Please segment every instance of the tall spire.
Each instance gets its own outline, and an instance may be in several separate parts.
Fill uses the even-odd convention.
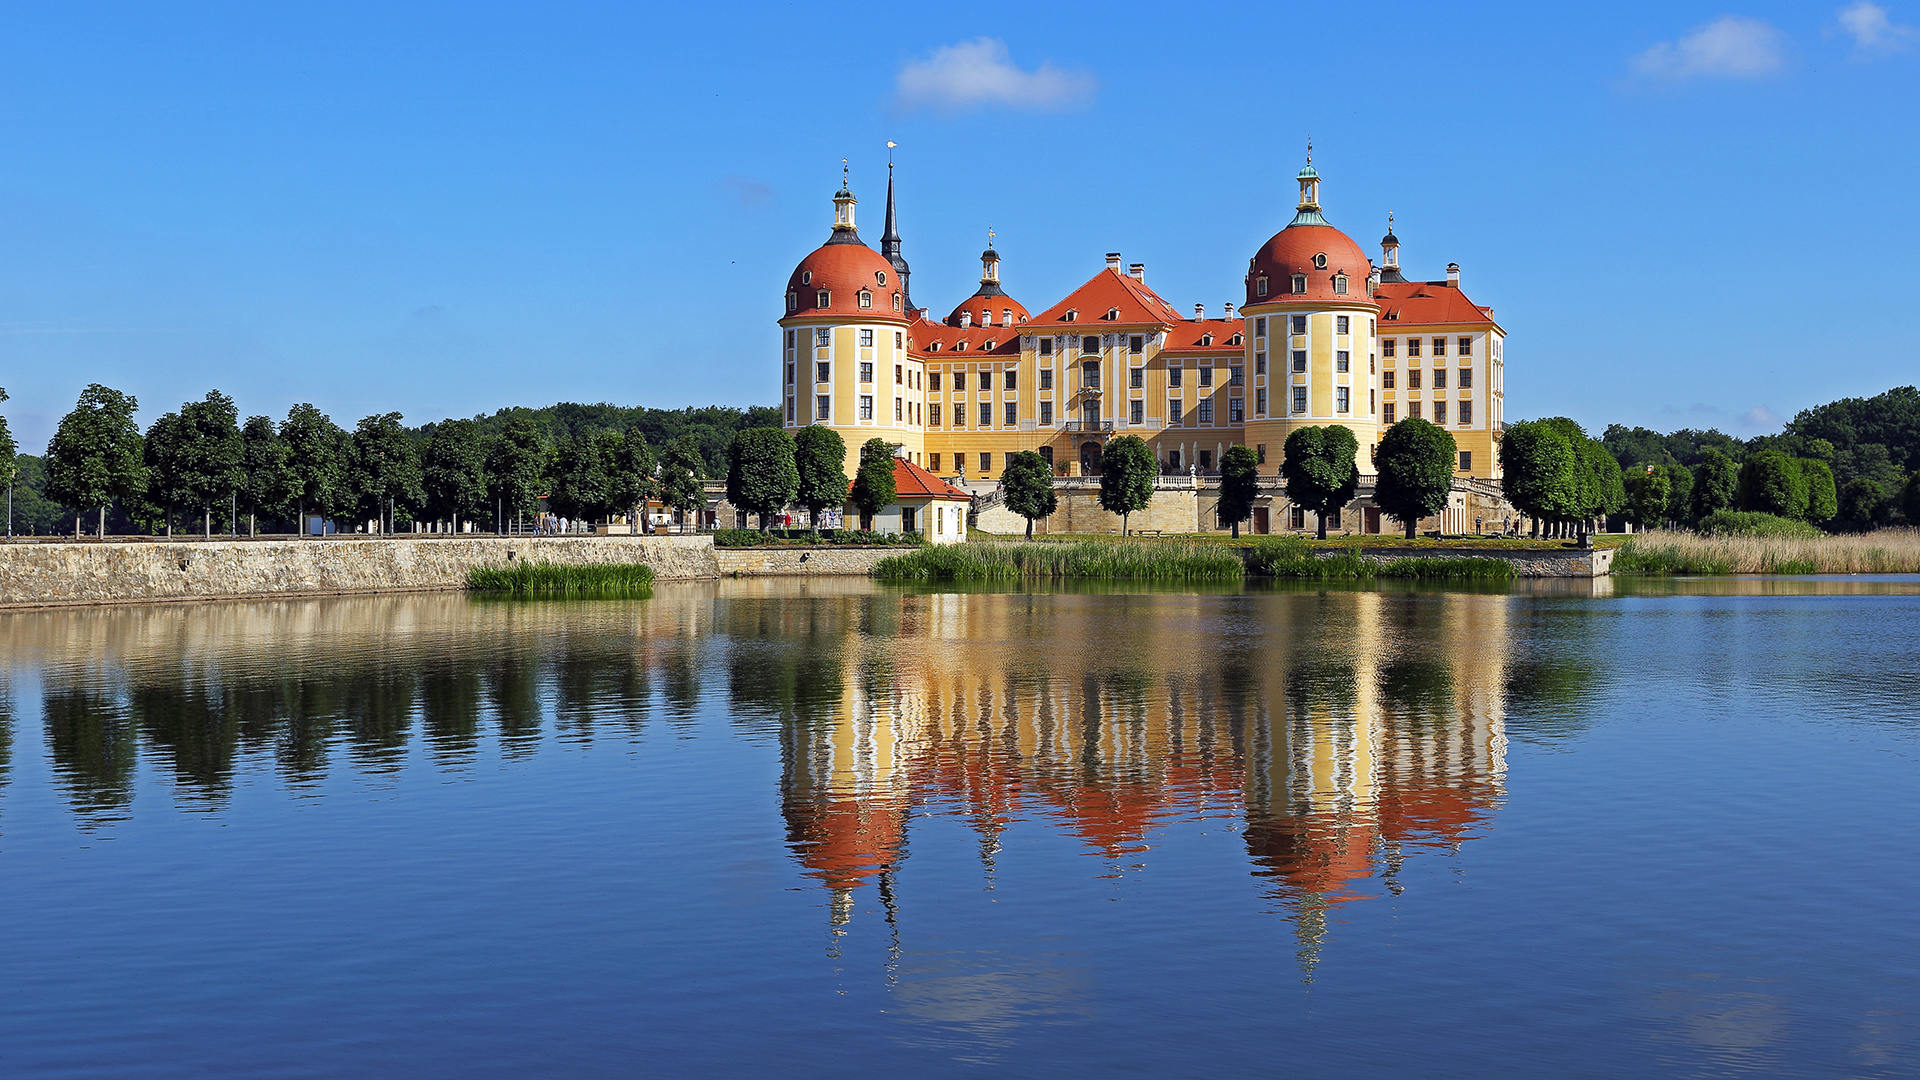
[[[909,289],[910,266],[901,254],[901,238],[898,231],[891,150],[897,145],[889,140],[888,184],[884,226],[880,252],[893,267],[899,281],[903,303],[909,311],[913,310]]]

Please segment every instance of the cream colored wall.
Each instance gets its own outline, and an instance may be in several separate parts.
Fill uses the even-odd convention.
[[[1497,435],[1504,417],[1504,334],[1496,324],[1423,324],[1394,322],[1386,325],[1379,337],[1396,341],[1395,357],[1381,357],[1381,370],[1395,372],[1395,388],[1381,391],[1382,401],[1396,405],[1396,419],[1405,419],[1409,403],[1419,402],[1422,418],[1432,420],[1431,402],[1440,397],[1448,403],[1448,422],[1443,426],[1453,435],[1458,449],[1472,453],[1471,469],[1459,474],[1499,480]],[[1436,366],[1431,342],[1436,336],[1447,339],[1447,356]],[[1460,401],[1472,402],[1473,420],[1464,426],[1457,421]],[[1437,366],[1448,372],[1448,387],[1436,392],[1431,379]],[[1407,386],[1406,373],[1414,368],[1422,371],[1422,387],[1416,391]],[[1418,338],[1423,346],[1419,358],[1408,358],[1405,344],[1409,338]],[[1463,366],[1473,372],[1473,387],[1464,390],[1459,387],[1458,373]],[[1458,341],[1462,336],[1474,339],[1472,357],[1459,356]]]
[[[925,464],[924,425],[917,420],[924,415],[923,366],[907,352],[903,325],[877,321],[844,323],[830,318],[803,317],[781,321],[783,423],[790,434],[814,422],[814,396],[826,393],[830,398],[829,417],[823,423],[839,433],[846,444],[846,469],[850,477],[858,467],[860,448],[868,439],[878,437],[903,447],[910,461]],[[860,399],[864,394],[873,397],[873,419],[859,419]],[[831,364],[827,383],[815,382],[815,364],[823,361]],[[815,344],[814,335],[820,327],[830,330],[830,344],[823,349]],[[873,382],[863,383],[859,380],[861,363],[873,364]],[[786,362],[797,362],[794,385],[784,384]],[[785,421],[785,400],[791,394],[795,399],[794,419]],[[861,330],[872,331],[874,344],[868,348],[858,344]],[[902,418],[896,422],[893,410],[896,395],[901,401]],[[790,331],[796,335],[794,349],[786,348],[786,334]],[[894,365],[900,366],[901,383],[894,382]]]
[[[1285,439],[1300,427],[1339,424],[1353,431],[1357,443],[1356,464],[1361,473],[1372,473],[1371,449],[1379,439],[1379,398],[1376,354],[1377,310],[1369,304],[1292,303],[1281,301],[1255,305],[1243,311],[1247,370],[1255,371],[1258,352],[1267,352],[1269,374],[1263,381],[1254,375],[1256,389],[1263,384],[1269,392],[1266,414],[1250,413],[1243,439],[1248,445],[1267,447],[1262,473],[1278,474]],[[1308,411],[1304,414],[1290,414],[1293,386],[1306,386]],[[1349,408],[1344,414],[1336,410],[1336,389],[1342,385],[1350,390]],[[1307,351],[1306,373],[1292,373],[1292,352]],[[1307,315],[1307,334],[1292,334],[1291,316]],[[1349,354],[1349,372],[1336,371],[1337,353],[1344,348]],[[1337,317],[1344,315],[1350,320],[1348,335],[1337,335]],[[1257,335],[1258,319],[1267,318],[1269,335]]]

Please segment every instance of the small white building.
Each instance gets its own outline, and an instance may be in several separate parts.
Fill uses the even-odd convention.
[[[858,509],[849,501],[844,509],[844,518],[849,525],[858,524],[861,528],[882,533],[920,532],[935,545],[965,542],[967,532],[967,516],[972,496],[910,461],[897,457],[892,461],[897,500],[869,519],[863,520]]]

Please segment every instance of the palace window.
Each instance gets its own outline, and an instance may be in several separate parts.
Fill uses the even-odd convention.
[[[871,420],[874,418],[873,409],[873,397],[870,395],[862,395],[859,400],[859,419],[864,420]]]
[[[785,378],[786,384],[790,386],[795,382],[796,366],[793,362],[788,362],[785,366]]]
[[[1197,373],[1199,377],[1198,385],[1202,387],[1209,387],[1213,385],[1212,381],[1213,371],[1212,367],[1202,367],[1197,369]]]
[[[1183,369],[1176,367],[1168,368],[1167,374],[1168,386],[1171,388],[1179,388],[1183,386]]]
[[[1291,317],[1291,331],[1295,334],[1303,334],[1307,333],[1308,320],[1306,315],[1296,315]]]
[[[965,339],[955,342],[953,347],[955,351],[966,351],[969,343]]]
[[[1418,369],[1410,369],[1408,372],[1408,388],[1417,390],[1422,388],[1422,372]]]
[[[1381,356],[1388,358],[1395,358],[1396,354],[1397,339],[1383,339],[1381,342]]]
[[[1053,421],[1053,403],[1050,401],[1043,401],[1039,403],[1039,423],[1042,425],[1050,425]]]
[[[978,372],[978,388],[983,391],[991,390],[991,372],[987,370],[982,370]]]
[[[1169,399],[1167,407],[1167,426],[1180,426],[1183,422],[1182,402],[1177,399]]]
[[[1094,354],[1100,352],[1100,339],[1096,336],[1089,335],[1081,338],[1081,352],[1084,354]]]
[[[797,309],[797,294],[790,290],[786,295],[786,305],[788,313],[794,313]]]
[[[830,291],[825,289],[817,291],[816,302],[816,306],[822,308],[830,307]]]
[[[810,284],[812,276],[811,271],[802,271],[800,278],[801,284],[805,285]]]
[[[1256,297],[1265,297],[1268,293],[1268,282],[1266,277],[1262,276],[1256,280]]]
[[[941,389],[942,377],[941,373],[936,371],[929,374],[930,389],[935,392],[939,392]]]
[[[1255,392],[1255,406],[1256,414],[1264,416],[1267,411],[1267,388],[1257,388]]]
[[[1039,338],[1038,347],[1038,355],[1045,356],[1050,356],[1053,352],[1053,338]]]
[[[826,382],[830,381],[830,364],[827,362],[816,362],[816,382]]]
[[[859,345],[862,347],[872,347],[874,344],[874,335],[872,329],[862,329],[859,333]]]
[[[894,420],[898,422],[903,420],[903,411],[904,407],[902,398],[896,397],[894,400]]]
[[[1350,352],[1347,350],[1338,350],[1336,353],[1336,370],[1340,372],[1346,372],[1350,371]]]
[[[1473,338],[1470,336],[1462,336],[1457,339],[1457,355],[1462,356],[1468,356],[1472,355],[1472,346]]]
[[[1009,401],[1004,403],[1004,424],[1007,426],[1015,426],[1017,423],[1017,403]]]
[[[1144,352],[1144,337],[1140,335],[1133,335],[1129,337],[1128,350],[1130,354],[1138,355]]]
[[[1419,357],[1421,354],[1421,342],[1419,338],[1414,338],[1410,337],[1406,342],[1407,348],[1406,356],[1411,357]]]
[[[1212,398],[1201,399],[1198,405],[1198,423],[1206,425],[1212,425],[1214,408]]]
[[[1130,370],[1129,377],[1129,382],[1130,388],[1138,389],[1143,388],[1144,382],[1144,369],[1136,368]]]
[[[1328,264],[1327,256],[1323,253],[1316,253],[1312,260],[1314,268],[1319,269],[1326,269]]]
[[[991,470],[992,453],[982,452],[979,456],[979,471],[983,474]]]
[[[1120,313],[1118,308],[1114,307],[1109,310],[1104,317],[1107,321],[1118,321]]]
[[[829,417],[830,400],[828,395],[818,395],[816,398],[816,405],[815,416],[817,420],[826,421]]]
[[[1264,351],[1255,353],[1255,375],[1263,375],[1267,373],[1267,355]]]
[[[1256,444],[1256,458],[1258,464],[1266,464],[1266,444]]]
[[[1395,421],[1396,404],[1389,401],[1382,406],[1382,414],[1383,422],[1392,425]]]
[[[1181,462],[1181,453],[1177,450],[1169,450],[1167,457],[1167,463],[1170,470],[1178,470]]]
[[[1101,386],[1100,368],[1098,361],[1087,361],[1082,363],[1082,387],[1097,389]]]
[[[1458,451],[1458,471],[1465,472],[1471,472],[1472,468],[1472,458],[1471,451]]]
[[[869,383],[873,382],[873,364],[870,362],[862,362],[859,366],[859,381],[862,383]]]
[[[894,348],[897,350],[904,347],[903,340],[903,332],[896,332],[894,335]]]
[[[1348,277],[1342,273],[1334,276],[1332,280],[1333,290],[1336,295],[1346,295],[1348,291]]]
[[[978,403],[979,417],[979,427],[988,427],[992,426],[992,418],[991,403],[983,401]]]
[[[1458,377],[1457,386],[1461,389],[1470,389],[1472,386],[1472,368],[1468,367],[1463,367],[1458,370]]]
[[[1131,423],[1140,424],[1144,422],[1144,401],[1135,399],[1129,402],[1129,419]]]
[[[1240,386],[1244,385],[1244,368],[1238,365],[1229,367],[1229,384],[1232,386]]]
[[[1291,280],[1292,290],[1293,294],[1305,294],[1307,290],[1307,277],[1304,275],[1294,275]]]
[[[1446,412],[1447,406],[1445,400],[1436,400],[1432,403],[1433,411],[1433,421],[1437,424],[1446,424]]]
[[[1336,401],[1336,411],[1340,413],[1346,413],[1350,411],[1350,388],[1345,386],[1338,386],[1335,393]]]
[[[1307,409],[1307,391],[1305,386],[1297,386],[1292,388],[1292,412],[1297,413],[1305,413]]]
[[[934,427],[940,426],[941,422],[941,414],[942,406],[938,403],[931,403],[928,407],[929,426]],[[937,464],[933,467],[938,468]]]
[[[1447,385],[1447,372],[1445,368],[1433,370],[1432,388],[1437,389],[1445,389]]]
[[[1009,390],[1013,390],[1017,389],[1017,369],[1009,368],[1004,371],[1004,389]]]
[[[1472,401],[1457,401],[1457,423],[1464,425],[1472,424]]]
[[[1381,373],[1382,388],[1387,389],[1394,389],[1396,374],[1392,369]]]
[[[903,308],[903,303],[901,294],[894,292],[891,297],[892,307],[895,312],[900,312]]]
[[[1051,390],[1053,387],[1053,377],[1054,373],[1052,367],[1040,369],[1039,376],[1039,389],[1044,390]]]
[[[790,396],[786,398],[786,421],[790,423],[795,422],[796,410],[795,400]]]
[[[1077,309],[1070,309],[1063,315],[1063,321],[1068,322],[1073,322],[1077,321]]]
[[[1053,448],[1049,446],[1041,446],[1038,452],[1042,458],[1047,464],[1050,470],[1054,467],[1054,462]]]
[[[1336,333],[1345,335],[1350,333],[1350,316],[1336,316]]]
[[[1199,450],[1199,465],[1202,470],[1212,468],[1212,451],[1208,450]]]
[[[1432,355],[1438,357],[1446,355],[1446,337],[1434,337],[1432,340]]]
[[[863,288],[857,294],[858,306],[863,309],[870,309],[872,306],[872,295],[870,291]]]
[[[1369,388],[1369,415],[1374,415],[1376,408],[1376,390]]]
[[[928,455],[930,470],[937,473],[941,470],[942,464],[942,455],[939,453],[932,453]]]
[[[895,364],[894,369],[895,379],[896,385],[904,385],[903,366]]]
[[[1305,350],[1295,350],[1292,354],[1292,370],[1295,372],[1305,372],[1307,369],[1307,354]]]
[[[1227,340],[1229,345],[1237,348],[1243,345],[1243,335],[1236,333]]]
[[[1238,424],[1244,422],[1244,399],[1232,397],[1229,401],[1229,418],[1231,423]]]

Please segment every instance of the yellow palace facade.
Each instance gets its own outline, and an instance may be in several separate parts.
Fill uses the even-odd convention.
[[[864,442],[879,436],[909,460],[942,475],[992,480],[1014,451],[1037,451],[1062,475],[1092,475],[1105,440],[1126,433],[1148,441],[1165,474],[1212,473],[1226,447],[1253,446],[1264,474],[1277,474],[1284,440],[1296,427],[1341,424],[1354,430],[1361,474],[1372,474],[1370,451],[1397,419],[1418,416],[1448,429],[1460,450],[1457,476],[1498,479],[1497,445],[1504,416],[1504,333],[1490,309],[1466,298],[1454,264],[1444,280],[1409,281],[1399,269],[1399,242],[1389,228],[1379,265],[1321,215],[1319,177],[1310,163],[1298,173],[1299,201],[1293,220],[1256,250],[1246,269],[1244,303],[1210,318],[1201,304],[1184,313],[1147,286],[1145,267],[1109,252],[1104,268],[1064,298],[1035,314],[1004,288],[998,251],[982,252],[980,286],[943,317],[911,300],[889,176],[884,234],[878,252],[858,238],[855,196],[845,184],[834,196],[835,220],[829,240],[801,261],[789,278],[781,321],[782,414],[789,432],[814,423],[831,426],[847,441],[850,471]]]

